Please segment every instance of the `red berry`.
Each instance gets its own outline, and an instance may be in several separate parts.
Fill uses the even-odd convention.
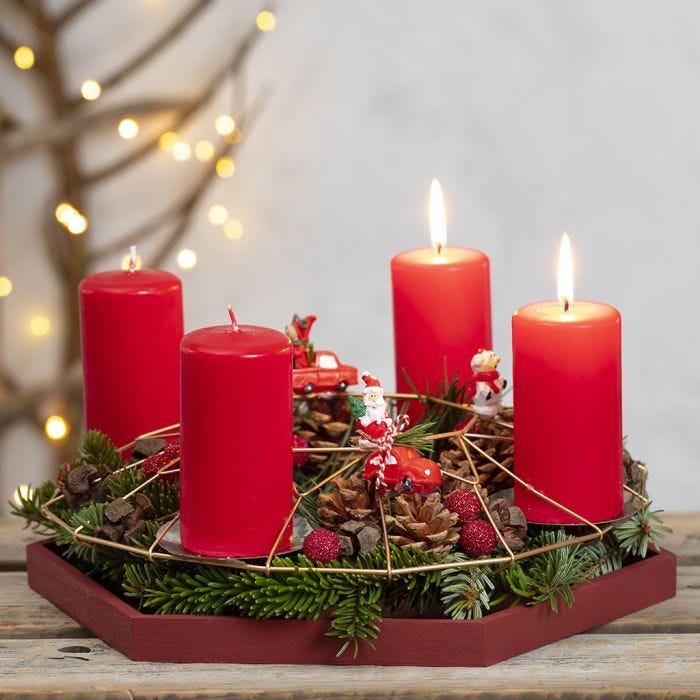
[[[294,468],[302,468],[308,461],[309,457],[309,453],[293,453],[293,464]],[[306,448],[309,446],[308,441],[299,435],[293,433],[292,438],[292,448]]]
[[[491,554],[495,548],[498,542],[498,537],[492,525],[484,520],[479,519],[468,522],[464,525],[461,532],[460,540],[463,551],[473,557],[477,557]]]
[[[445,507],[450,511],[457,514],[460,522],[464,524],[478,518],[482,511],[481,503],[476,495],[473,491],[457,490],[449,494],[446,498],[444,502]]]
[[[317,563],[328,563],[340,557],[341,553],[341,545],[338,536],[332,531],[322,528],[318,528],[311,531],[306,537],[303,544],[303,553],[311,560]]]

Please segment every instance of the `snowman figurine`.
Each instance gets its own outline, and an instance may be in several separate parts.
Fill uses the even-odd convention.
[[[502,408],[502,397],[508,381],[503,379],[496,369],[501,359],[494,351],[485,349],[479,349],[472,359],[471,364],[472,375],[467,384],[467,397],[472,401],[474,410],[478,415],[493,418],[497,416]]]

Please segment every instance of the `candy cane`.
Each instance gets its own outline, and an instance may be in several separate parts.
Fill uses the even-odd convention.
[[[405,414],[400,414],[395,421],[390,425],[388,430],[376,443],[379,449],[379,467],[377,475],[377,485],[383,487],[387,486],[384,476],[386,467],[394,444],[395,438],[399,433],[404,431],[408,425],[409,421],[409,416]]]

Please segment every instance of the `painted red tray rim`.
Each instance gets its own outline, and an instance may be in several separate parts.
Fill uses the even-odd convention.
[[[347,653],[339,659],[335,657],[339,641],[325,636],[328,620],[259,620],[232,616],[168,615],[140,612],[69,563],[51,548],[52,540],[44,540],[27,546],[27,566],[29,586],[113,647],[133,660],[255,663],[412,665],[421,666],[485,666],[599,625],[674,596],[676,584],[676,558],[673,553],[663,550],[576,588],[574,607],[568,610],[562,602],[560,615],[554,615],[547,604],[533,606],[519,605],[492,613],[479,620],[457,621],[446,618],[414,618],[386,617],[382,623],[376,651],[363,647],[357,660]]]

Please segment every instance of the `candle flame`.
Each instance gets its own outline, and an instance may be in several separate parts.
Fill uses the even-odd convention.
[[[566,232],[562,237],[560,248],[558,266],[558,299],[564,310],[568,311],[570,306],[573,302],[574,297],[573,286],[573,266],[570,240]]]
[[[129,272],[135,272],[137,265],[137,259],[136,246],[132,245],[129,249],[129,261],[128,268]]]
[[[431,183],[430,194],[430,231],[432,243],[436,256],[440,256],[442,250],[446,243],[446,220],[444,200],[442,189],[438,180],[433,178]]]

